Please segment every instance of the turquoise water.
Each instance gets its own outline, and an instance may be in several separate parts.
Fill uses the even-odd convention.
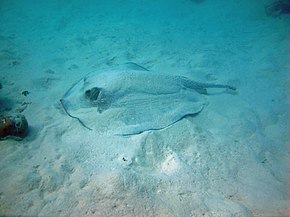
[[[287,164],[289,153],[287,148],[288,118],[289,26],[290,17],[288,11],[289,1],[281,1],[284,5],[276,5],[274,0],[245,1],[143,0],[70,0],[38,1],[34,0],[0,0],[0,115],[24,114],[29,124],[29,135],[20,141],[11,138],[0,141],[0,216],[28,216],[198,216],[286,216],[288,196],[287,187],[288,183]],[[182,111],[182,118],[161,130],[145,130],[137,135],[125,136],[115,136],[106,131],[107,121],[120,119],[117,113],[105,113],[93,131],[87,130],[75,119],[66,114],[59,101],[72,86],[89,73],[123,64],[131,61],[155,73],[171,76],[183,76],[194,81],[209,83],[230,84],[238,89],[234,92],[210,90],[208,94],[200,94],[206,100],[202,111],[195,115]],[[163,103],[159,103],[153,116],[155,120],[168,114],[166,108],[173,109],[169,97]],[[133,94],[137,91],[122,80],[120,88],[125,87]],[[146,89],[153,92],[158,86],[155,81],[151,91],[145,79],[137,84],[147,84]],[[137,115],[146,110],[135,105]],[[165,84],[156,76],[156,79],[162,88]],[[135,120],[136,128],[145,125]],[[123,109],[123,104],[116,104]],[[149,115],[143,113],[147,120]]]

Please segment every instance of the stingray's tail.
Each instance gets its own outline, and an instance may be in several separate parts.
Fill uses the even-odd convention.
[[[223,84],[209,83],[196,82],[185,77],[180,76],[181,80],[183,85],[188,88],[193,89],[202,94],[207,94],[207,88],[224,88],[228,90],[236,91],[238,89],[235,86],[227,84]]]
[[[223,88],[235,91],[237,90],[237,88],[233,86],[229,85],[218,84],[210,83],[198,83],[205,88]]]

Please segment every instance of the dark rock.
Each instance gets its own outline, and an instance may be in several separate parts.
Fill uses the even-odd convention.
[[[206,0],[191,0],[192,2],[200,4],[198,3],[202,3]]]
[[[277,0],[271,3],[266,5],[265,7],[265,11],[268,16],[271,16],[276,17],[282,14],[290,14],[290,0]]]
[[[24,115],[20,114],[15,114],[17,115],[0,115],[0,138],[1,140],[9,138],[20,139],[24,138],[28,133],[28,123]]]

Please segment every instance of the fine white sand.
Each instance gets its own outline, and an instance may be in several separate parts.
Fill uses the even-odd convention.
[[[0,4],[0,81],[4,87],[0,90],[1,111],[9,108],[11,113],[21,109],[29,122],[30,130],[29,135],[21,141],[8,140],[0,141],[0,215],[51,216],[270,216],[287,216],[287,184],[288,180],[287,161],[289,154],[287,147],[287,92],[289,63],[289,16],[285,15],[275,18],[265,16],[263,5],[270,1],[246,1],[206,0],[199,4],[189,0],[128,1],[68,1],[62,0],[40,1],[3,0]],[[71,85],[89,72],[104,66],[111,66],[130,61],[137,63],[153,71],[177,75],[184,75],[197,81],[221,83],[231,82],[239,88],[237,94],[226,93],[206,95],[208,104],[198,116],[185,118],[165,130],[146,132],[138,135],[123,137],[87,130],[74,119],[67,116],[58,101]],[[27,97],[20,93],[25,90],[31,92]]]

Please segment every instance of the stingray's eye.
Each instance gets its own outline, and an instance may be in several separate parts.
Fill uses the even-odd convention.
[[[100,92],[100,88],[95,87],[93,88],[92,88],[88,90],[85,91],[85,95],[90,101],[94,101],[97,100],[98,97]]]
[[[89,97],[91,93],[91,90],[86,90],[85,93],[86,96]]]
[[[86,98],[90,99],[91,94],[91,90],[86,90],[85,93]]]

